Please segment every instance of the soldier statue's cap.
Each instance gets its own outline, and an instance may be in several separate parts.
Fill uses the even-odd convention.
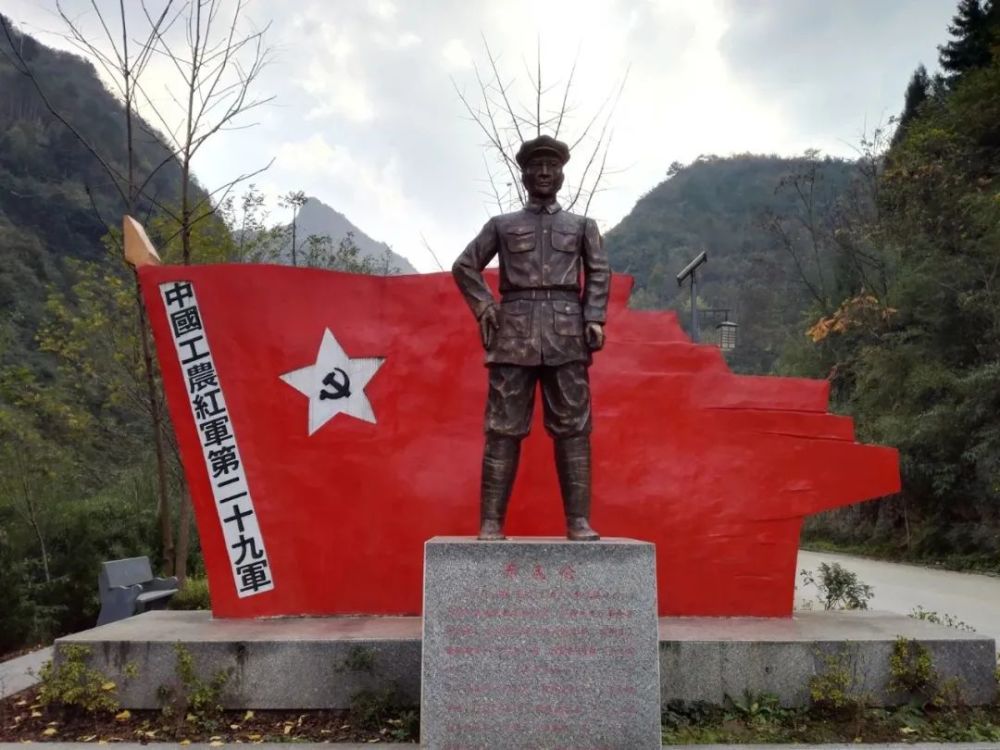
[[[569,147],[564,143],[548,135],[542,135],[536,138],[523,142],[515,157],[516,161],[522,169],[526,167],[531,157],[540,152],[548,152],[557,156],[563,165],[569,161],[570,156]]]

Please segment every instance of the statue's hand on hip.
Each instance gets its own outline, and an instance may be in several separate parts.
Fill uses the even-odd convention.
[[[483,313],[479,319],[481,338],[484,348],[490,350],[496,338],[499,327],[498,307],[495,304],[488,307]]]
[[[588,348],[592,351],[598,351],[603,348],[605,341],[604,325],[597,322],[587,322],[585,330],[585,338]]]

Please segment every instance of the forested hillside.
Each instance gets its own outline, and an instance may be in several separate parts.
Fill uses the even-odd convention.
[[[6,362],[30,360],[35,366],[44,367],[44,360],[36,356],[35,338],[48,285],[66,289],[68,283],[66,259],[99,260],[106,254],[100,240],[107,232],[106,222],[121,216],[125,201],[99,160],[66,125],[53,116],[42,97],[92,145],[99,156],[120,173],[126,172],[126,137],[123,105],[100,83],[93,65],[77,56],[50,49],[26,35],[17,34],[6,21],[13,38],[0,33],[0,211],[0,309],[5,313],[0,323],[6,340]],[[136,173],[146,177],[169,156],[169,152],[144,123],[135,136]],[[167,203],[177,203],[181,174],[176,161],[169,161],[151,176],[148,193]],[[34,74],[41,89],[21,69],[21,59]],[[140,214],[147,215],[151,202],[140,198]]]
[[[941,74],[932,75],[920,64],[905,90],[905,108],[890,129],[871,132],[858,144],[859,158],[852,162],[824,159],[811,152],[798,159],[750,156],[700,158],[688,166],[672,165],[668,179],[648,193],[606,238],[614,269],[635,275],[637,291],[631,303],[640,307],[674,307],[689,326],[689,288],[678,289],[674,275],[705,249],[710,259],[699,271],[699,308],[727,308],[740,327],[740,346],[726,356],[737,371],[802,375],[830,380],[833,409],[854,416],[860,439],[899,447],[904,491],[897,496],[819,516],[806,525],[806,539],[896,557],[935,560],[1000,570],[1000,203],[1000,4],[986,0],[961,0],[940,52]],[[702,341],[711,341],[718,318],[705,313],[700,326]]]
[[[836,216],[843,211],[847,196],[855,195],[861,176],[858,164],[811,155],[797,159],[748,155],[728,157],[702,157],[688,166],[672,165],[669,178],[641,198],[629,215],[607,234],[606,241],[613,269],[634,275],[636,286],[631,305],[638,307],[671,307],[680,311],[686,328],[690,321],[690,287],[679,288],[675,275],[704,249],[710,260],[698,270],[699,308],[729,309],[729,318],[739,323],[740,346],[727,356],[732,366],[742,372],[771,373],[789,336],[802,332],[804,312],[812,300],[802,275],[818,261],[824,268],[830,264],[834,252],[829,237]],[[699,326],[702,341],[711,341],[722,315],[705,313]]]
[[[892,554],[929,559],[948,558],[981,567],[1000,569],[1000,289],[997,276],[1000,265],[1000,4],[975,0],[962,0],[940,57],[942,74],[930,78],[921,66],[910,81],[900,128],[880,162],[877,214],[859,229],[871,241],[863,256],[838,267],[839,304],[811,309],[814,325],[787,360],[789,371],[816,376],[830,375],[837,406],[855,416],[861,437],[900,448],[904,490],[899,497],[818,518],[808,529],[811,536]]]
[[[97,613],[96,576],[101,560],[148,554],[160,573],[199,572],[198,545],[171,425],[167,419],[155,359],[147,356],[150,342],[137,302],[134,275],[125,263],[117,234],[129,193],[154,242],[169,261],[182,261],[182,226],[178,221],[183,169],[154,131],[133,109],[130,141],[124,104],[104,87],[90,62],[39,44],[3,19],[0,25],[0,591],[0,652],[58,634],[92,626]],[[190,201],[201,206],[189,242],[190,262],[239,261],[277,257],[288,240],[288,228],[265,226],[260,195],[249,186],[229,199],[209,204],[205,190],[189,181]],[[309,241],[304,263],[367,273],[378,270],[349,239]]]
[[[0,586],[7,594],[0,612],[0,650],[93,622],[95,572],[99,561],[128,554],[154,554],[159,546],[155,526],[157,499],[149,415],[144,401],[142,355],[131,275],[108,231],[119,223],[127,202],[117,175],[128,174],[128,143],[124,105],[102,85],[93,66],[79,57],[51,49],[16,31],[5,18],[0,33],[0,451]],[[153,203],[178,204],[182,170],[148,124],[136,119],[132,142],[133,173],[147,185],[136,200],[136,214],[153,222]],[[180,485],[169,483],[175,498]],[[153,392],[159,401],[155,370]],[[204,194],[195,184],[193,195]]]

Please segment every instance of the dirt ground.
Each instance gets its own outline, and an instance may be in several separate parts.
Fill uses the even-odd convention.
[[[191,714],[181,717],[166,717],[159,711],[87,712],[80,708],[64,709],[43,706],[38,700],[38,689],[34,688],[0,700],[0,742],[78,741],[83,742],[203,742],[217,744],[278,741],[349,742],[365,743],[416,741],[419,735],[417,711],[380,712],[375,710],[362,713],[343,711],[227,711],[214,718],[198,717]]]

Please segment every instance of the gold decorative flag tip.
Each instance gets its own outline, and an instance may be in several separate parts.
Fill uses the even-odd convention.
[[[125,215],[123,219],[124,252],[126,261],[137,268],[148,265],[160,265],[160,257],[148,237],[142,225],[131,216]]]

